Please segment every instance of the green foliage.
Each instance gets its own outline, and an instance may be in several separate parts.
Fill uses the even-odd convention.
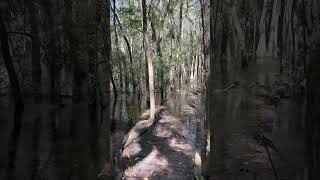
[[[196,180],[205,180],[205,179],[201,174],[201,167],[199,166],[195,166],[194,171],[195,176]]]
[[[201,58],[202,41],[202,32],[200,8],[200,1],[196,0],[172,0],[170,1],[147,1],[148,30],[149,44],[151,45],[153,54],[153,62],[156,88],[164,88],[168,86],[174,78],[170,76],[177,76],[179,72],[175,70],[182,68],[191,70],[193,63],[190,62],[196,54],[200,60]],[[116,11],[121,25],[117,22],[116,28],[118,39],[118,45],[122,53],[118,54],[113,63],[118,73],[121,66],[115,62],[127,60],[127,67],[122,67],[122,72],[134,77],[136,82],[139,84],[145,83],[145,73],[146,69],[145,58],[145,49],[143,45],[142,20],[142,16],[141,1],[125,0],[117,0]],[[122,37],[124,35],[128,38],[132,51],[132,67],[130,66],[129,56],[125,42]],[[184,72],[181,78],[187,79],[189,75],[188,71]],[[180,21],[180,10],[181,4],[183,13]],[[181,38],[180,35],[180,22],[182,21]],[[113,37],[116,35],[113,30]],[[156,55],[161,54],[161,58]],[[178,37],[180,37],[178,42]]]
[[[127,29],[137,31],[141,31],[142,18],[141,15],[138,14],[134,6],[130,5],[132,6],[126,7],[122,7],[120,8],[120,12],[123,22],[124,29]]]
[[[177,49],[176,56],[178,62],[184,61],[185,60],[191,57],[190,56],[191,53],[188,48],[184,47],[181,47]]]
[[[111,60],[112,58],[113,71],[114,71],[118,72],[122,62],[126,60],[126,56],[122,51],[114,50],[112,52],[112,56]]]
[[[157,87],[166,87],[168,84],[169,83],[167,77],[170,71],[170,63],[162,58],[161,58],[158,56],[153,56],[153,61],[155,72],[156,81],[154,82],[157,82]],[[162,74],[163,78],[162,80],[161,76]]]

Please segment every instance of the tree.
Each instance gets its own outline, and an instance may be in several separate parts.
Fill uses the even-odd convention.
[[[59,38],[57,20],[55,17],[55,13],[57,12],[57,2],[53,0],[48,0],[46,1],[41,1],[46,15],[47,17],[47,23],[44,28],[46,33],[47,33],[48,39],[48,50],[49,74],[49,99],[52,104],[56,104],[60,99],[59,89],[58,68],[58,44]]]
[[[147,33],[148,33],[147,29],[148,25],[147,20],[147,9],[146,0],[142,0],[143,21],[143,36],[144,42],[145,54],[147,62],[148,76],[149,91],[150,107],[150,120],[154,121],[155,117],[155,103],[154,84],[154,73],[152,59],[152,51],[151,46],[149,43],[148,37]]]
[[[40,51],[40,47],[41,43],[39,35],[39,15],[38,11],[39,11],[36,7],[36,2],[35,0],[31,0],[27,2],[27,4],[29,11],[29,19],[31,31],[32,41],[32,48],[31,52],[32,64],[32,78],[33,90],[35,101],[39,100],[40,91],[41,87],[41,70],[40,55],[41,57]]]
[[[319,74],[320,62],[319,60],[320,56],[320,46],[316,47],[318,48],[312,50],[311,53],[310,62],[308,70],[307,87],[307,105],[306,122],[306,126],[308,130],[307,133],[307,150],[310,155],[308,157],[308,163],[309,167],[308,168],[309,180],[315,180],[319,178],[320,162],[320,146],[319,142],[320,136],[319,137],[320,122],[319,124],[320,113],[319,109],[320,103],[320,73]]]
[[[319,20],[320,15],[319,10],[320,6],[316,2],[318,1],[309,0],[303,1],[302,7],[304,8],[302,16],[304,22],[303,25],[305,25],[309,32],[306,38],[306,43],[305,45],[308,51],[303,51],[309,53],[305,55],[309,58],[308,59],[306,78],[306,126],[307,132],[306,136],[307,141],[308,163],[308,180],[314,180],[319,179],[320,171],[320,146],[319,142],[320,136],[319,134],[320,126],[319,120],[320,116],[319,105],[320,107],[320,72],[319,74],[320,62],[319,60],[320,56],[320,18]],[[308,6],[312,4],[315,6]],[[314,17],[314,19],[311,18]]]
[[[127,47],[128,54],[130,62],[130,68],[131,80],[133,92],[137,91],[136,90],[136,84],[137,86],[135,79],[135,74],[133,68],[133,60],[131,47],[128,39],[126,35],[125,34],[123,27],[120,21],[119,17],[116,12],[116,0],[113,0],[113,23],[115,31],[115,42],[117,47],[117,51],[120,51],[118,43],[118,36],[116,26],[117,25],[116,22],[117,21],[121,31],[123,33],[122,36],[124,40]],[[126,81],[128,81],[127,77],[125,77]],[[128,87],[126,87],[126,91],[128,91]],[[126,67],[126,63],[124,63],[125,68]]]
[[[151,27],[152,33],[152,38],[153,42],[156,47],[157,56],[159,59],[159,74],[160,88],[161,100],[164,100],[165,93],[165,89],[164,74],[165,74],[164,69],[164,65],[162,51],[161,45],[162,41],[162,38],[159,34],[158,36],[157,30],[160,31],[161,27],[157,26],[157,28],[154,21],[160,21],[162,20],[158,20],[156,16],[155,18],[155,13],[152,6],[150,8],[149,14]],[[160,24],[162,23],[157,23]]]
[[[11,55],[10,50],[7,31],[3,17],[2,11],[0,14],[0,34],[1,48],[3,57],[7,71],[9,76],[9,80],[10,82],[12,95],[14,96],[15,101],[15,105],[17,109],[22,109],[23,107],[23,101],[20,89],[20,87],[18,79],[13,63]]]
[[[97,122],[97,75],[98,43],[98,21],[100,17],[97,17],[96,12],[97,14],[97,1],[99,0],[89,0],[88,12],[87,21],[87,30],[86,28],[87,37],[86,42],[88,58],[88,108],[89,120],[95,125]]]
[[[74,17],[75,11],[76,13],[79,8],[78,7],[73,5],[73,0],[65,0],[64,2],[65,10],[64,29],[65,35],[69,45],[68,50],[68,55],[67,57],[70,62],[72,71],[72,78],[73,82],[72,91],[72,100],[74,103],[78,103],[80,101],[84,99],[83,87],[84,75],[83,77],[84,72],[83,68],[81,64],[83,57],[81,60],[81,45],[80,43],[82,39],[80,34],[84,34],[84,31],[78,27],[81,24],[78,19]]]

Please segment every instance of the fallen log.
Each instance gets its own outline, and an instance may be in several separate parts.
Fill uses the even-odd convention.
[[[125,148],[130,144],[145,131],[153,124],[153,121],[149,120],[143,120],[141,121],[140,121],[130,130],[128,134],[126,134],[124,138],[122,144],[123,142],[123,149]]]
[[[142,114],[140,118],[140,119],[145,120],[149,119],[150,115],[150,110],[148,110]],[[165,107],[163,106],[156,105],[155,110],[155,114],[158,115],[161,111],[165,109]]]
[[[144,113],[142,115],[140,118],[142,119],[146,119],[148,120],[143,120],[138,122],[124,137],[123,142],[123,149],[127,147],[129,145],[137,138],[140,136],[159,119],[159,114],[162,110],[166,109],[162,106],[156,106],[156,116],[155,121],[151,121],[149,120],[150,114],[150,110],[148,110]]]

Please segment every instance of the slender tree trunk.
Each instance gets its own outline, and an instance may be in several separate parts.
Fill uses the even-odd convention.
[[[115,98],[114,96],[115,100],[117,97],[117,90],[116,85],[113,74],[112,67],[112,65],[109,61],[109,71],[108,69],[111,80],[112,85],[114,94]]]
[[[11,57],[9,44],[7,31],[4,22],[2,15],[2,12],[0,12],[0,37],[2,54],[4,61],[8,74],[11,87],[11,92],[14,97],[15,101],[15,105],[17,109],[23,109],[23,101],[21,93],[18,79],[13,63],[12,57]]]
[[[35,0],[30,0],[27,5],[28,5],[29,13],[30,13],[29,18],[30,25],[31,29],[32,43],[31,57],[32,71],[32,83],[33,89],[34,99],[37,103],[40,99],[41,81],[41,73],[40,52],[40,47],[39,26],[39,21],[38,17],[39,15],[38,10],[34,1]]]
[[[203,1],[205,0],[200,0],[200,6],[201,10],[200,8],[201,14],[201,18],[202,34],[202,42],[203,46],[202,48],[204,59],[206,59],[206,52],[205,54],[206,48],[205,33],[205,29],[204,14],[204,3]]]
[[[184,3],[183,5],[183,0],[180,0],[180,4],[179,19],[179,30],[177,40],[178,40],[178,44],[180,44],[182,36],[182,32],[183,18],[183,7]]]
[[[279,19],[278,24],[279,22],[278,29],[278,45],[279,49],[278,54],[280,61],[280,73],[283,73],[284,68],[283,67],[283,31],[284,15],[284,2],[285,4],[284,0],[280,0],[280,12]]]
[[[115,39],[114,37],[116,48],[117,54],[121,52],[120,51],[118,37],[116,23],[116,0],[113,0],[113,22],[115,35]],[[119,69],[119,85],[120,93],[123,89],[123,74],[122,65],[122,61],[121,59],[118,63]],[[121,57],[117,57],[118,59]]]
[[[127,95],[129,92],[129,80],[128,76],[129,70],[126,68],[128,68],[127,65],[127,60],[125,57],[122,62],[123,64],[124,81],[125,85],[125,91]]]
[[[296,41],[294,40],[296,40],[295,36],[296,30],[295,32],[294,16],[295,12],[294,14],[296,7],[296,0],[293,0],[292,3],[292,7],[289,8],[293,8],[291,10],[291,19],[290,23],[291,29],[292,48],[291,49],[291,70],[293,74],[296,72],[296,63],[295,59],[296,53],[296,44],[295,46]]]
[[[138,96],[139,102],[141,97],[142,91],[142,76],[143,72],[142,65],[143,67],[142,63],[143,59],[143,54],[145,53],[138,53],[140,54],[139,59],[140,59],[139,62],[139,72],[138,81],[139,89]],[[141,50],[143,50],[143,42],[140,47]]]
[[[240,55],[242,68],[245,68],[248,64],[246,57],[246,51],[245,40],[245,36],[241,26],[240,21],[237,14],[237,7],[233,4],[231,11],[231,16],[232,14],[233,21],[237,34],[240,46]]]
[[[149,43],[147,32],[147,9],[146,0],[142,0],[143,19],[143,29],[144,45],[147,62],[149,85],[150,106],[150,120],[154,121],[155,119],[155,103],[154,84],[154,76],[152,58],[152,51],[151,47]]]
[[[145,86],[146,90],[146,103],[147,107],[150,107],[150,98],[149,83],[149,77],[148,68],[147,53],[145,53],[145,72],[144,70],[145,74],[145,82],[146,88]],[[145,44],[144,42],[144,46],[143,44],[145,50],[147,49]]]
[[[57,2],[53,0],[48,0],[50,1],[43,2],[43,7],[46,13],[48,21],[48,24],[46,24],[45,29],[48,34],[49,39],[48,42],[48,47],[49,67],[49,99],[52,104],[56,104],[59,100],[59,83],[57,78],[58,74],[57,63],[57,58],[58,52],[57,45],[58,37],[57,30],[57,26],[55,17],[56,9],[57,11],[56,4]]]
[[[151,20],[152,35],[154,43],[156,46],[157,56],[158,54],[160,64],[160,68],[159,72],[160,76],[160,88],[161,100],[163,101],[165,97],[165,90],[164,77],[164,73],[163,69],[164,63],[162,57],[162,51],[161,46],[162,38],[160,35],[158,38],[157,34],[156,29],[155,29],[153,21]]]
[[[134,73],[133,64],[132,53],[130,44],[126,36],[123,35],[123,37],[126,43],[129,55],[130,65],[131,83],[132,81],[133,92],[137,91],[136,90],[135,74]]]
[[[263,0],[263,4],[262,9],[260,16],[259,25],[259,34],[258,38],[259,38],[257,46],[257,55],[260,56],[265,56],[266,54],[266,48],[267,50],[266,43],[266,26],[265,28],[266,17],[268,5],[269,0]]]
[[[229,30],[229,19],[226,14],[223,14],[224,18],[222,20],[222,31],[221,38],[222,38],[220,54],[220,61],[221,71],[222,73],[226,73],[227,69],[227,46]],[[226,5],[224,4],[226,3],[222,3],[223,4],[222,6]],[[223,76],[225,79],[225,74]],[[223,10],[222,13],[224,12]],[[224,9],[226,9],[225,7]]]

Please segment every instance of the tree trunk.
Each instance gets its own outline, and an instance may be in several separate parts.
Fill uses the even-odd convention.
[[[202,41],[203,45],[202,49],[202,53],[204,60],[203,73],[204,71],[204,79],[206,79],[207,75],[208,67],[209,62],[210,64],[209,55],[209,41],[210,31],[209,33],[210,27],[209,23],[210,19],[209,16],[205,16],[208,14],[209,14],[209,10],[208,3],[209,5],[209,0],[200,0],[201,9],[201,16],[202,34]]]
[[[105,145],[106,149],[104,149],[105,155],[104,159],[106,163],[103,168],[107,168],[110,167],[109,171],[111,172],[113,168],[112,156],[112,152],[110,148],[111,146],[111,131],[110,108],[110,77],[112,81],[113,81],[112,73],[111,64],[111,43],[110,20],[110,1],[97,0],[98,2],[97,7],[99,8],[96,13],[98,20],[97,19],[98,25],[98,61],[99,59],[98,68],[98,72],[100,91],[100,103],[103,113],[101,119],[101,125],[100,129],[102,130],[102,137],[105,137],[106,139]],[[113,82],[113,86],[115,95],[115,102],[116,100],[116,88]]]
[[[87,21],[87,43],[88,65],[88,113],[90,122],[94,124],[94,126],[97,122],[97,69],[98,47],[98,33],[96,12],[98,7],[95,6],[95,0],[89,0],[88,5],[89,3],[89,7]]]
[[[157,56],[158,54],[160,65],[159,73],[160,75],[160,81],[159,85],[160,87],[161,101],[163,101],[165,97],[165,89],[164,78],[164,74],[163,67],[164,65],[162,57],[162,51],[161,47],[162,37],[157,35],[156,29],[152,20],[154,18],[151,18],[151,21],[152,35],[154,43],[156,46]]]
[[[116,25],[116,0],[113,0],[113,21],[115,37],[114,39],[116,47],[117,55],[120,51],[118,37]],[[123,77],[122,64],[122,60],[120,60],[119,62],[118,60],[119,72],[119,87],[121,93],[123,89]],[[119,59],[120,57],[118,56],[117,58]]]
[[[131,78],[131,79],[133,90],[134,93],[136,90],[136,85],[134,71],[133,66],[133,62],[131,48],[130,44],[126,36],[124,34],[123,37],[126,43],[129,55],[130,64]]]
[[[183,17],[183,7],[184,3],[183,5],[183,0],[180,0],[180,4],[179,19],[179,30],[177,40],[178,40],[178,44],[179,44],[181,43],[182,33]]]
[[[246,49],[245,42],[245,38],[244,33],[241,27],[240,21],[237,14],[237,7],[233,4],[231,11],[231,16],[232,14],[233,21],[237,34],[240,46],[240,55],[242,68],[246,67],[248,64],[245,53],[246,52],[245,47]]]
[[[309,27],[308,40],[308,48],[309,55],[307,72],[306,99],[306,107],[307,105],[306,114],[306,132],[308,160],[308,180],[315,180],[319,179],[320,175],[320,132],[319,134],[320,128],[320,113],[319,109],[320,103],[320,71],[319,73],[320,65],[320,25],[319,14],[320,5],[318,1],[308,0],[303,2],[309,4],[304,6],[306,8],[305,12],[308,13],[307,18],[307,27]]]
[[[280,11],[278,25],[278,44],[277,42],[278,46],[278,56],[280,60],[280,73],[283,73],[284,68],[283,67],[283,31],[284,15],[284,2],[285,4],[284,0],[279,0],[280,2]]]
[[[222,20],[222,28],[221,39],[220,61],[221,71],[222,73],[226,73],[227,69],[227,46],[229,30],[229,19],[227,15],[222,15],[224,16]],[[222,6],[225,6],[224,2]],[[225,74],[223,76],[225,79]],[[224,9],[226,9],[225,7]],[[224,12],[223,10],[222,12]]]
[[[10,53],[10,49],[8,40],[8,36],[5,24],[4,25],[4,20],[2,16],[2,12],[0,12],[0,34],[1,48],[4,61],[8,74],[11,87],[11,92],[14,97],[15,101],[15,105],[17,109],[23,109],[23,101],[20,89],[18,78],[14,67],[12,58]]]
[[[69,58],[71,62],[72,68],[73,79],[72,96],[72,102],[77,103],[83,99],[82,86],[81,68],[79,54],[79,48],[80,50],[79,43],[79,30],[75,28],[76,23],[73,18],[73,15],[72,15],[75,10],[73,8],[72,4],[72,0],[66,0],[64,1],[65,9],[65,21],[64,28],[66,37],[69,42]]]
[[[116,100],[117,96],[117,90],[113,75],[112,69],[112,65],[111,64],[109,60],[109,71],[108,69],[111,80],[112,85],[114,94],[114,97]]]
[[[145,52],[145,82],[146,88],[145,86],[146,90],[146,106],[150,108],[150,99],[149,84],[149,77],[148,68],[147,53]],[[147,47],[146,49],[146,47],[145,42],[144,45],[143,45],[146,52]]]
[[[154,76],[152,58],[152,50],[149,43],[147,32],[147,9],[146,0],[142,0],[143,19],[143,29],[144,45],[147,63],[148,73],[149,85],[150,111],[150,120],[153,121],[154,121],[155,117],[155,103],[154,84]]]
[[[313,50],[310,58],[310,62],[308,70],[309,70],[308,74],[307,85],[307,107],[306,120],[307,138],[307,142],[308,162],[309,180],[317,180],[320,175],[320,145],[319,141],[320,137],[319,133],[320,127],[320,113],[319,109],[320,103],[320,75],[319,71],[320,67],[320,60],[319,62],[320,54],[320,45],[317,49]]]
[[[49,39],[48,42],[48,48],[49,74],[49,97],[50,103],[55,104],[59,101],[59,85],[57,75],[58,77],[57,62],[56,63],[57,59],[58,52],[57,45],[58,37],[57,30],[57,26],[55,17],[56,9],[56,1],[52,0],[48,0],[50,1],[43,2],[43,7],[45,11],[47,16],[48,22],[45,27],[45,30],[48,34]]]
[[[39,21],[38,17],[39,15],[38,10],[34,1],[30,0],[27,5],[28,5],[29,13],[30,13],[29,18],[30,25],[31,29],[32,43],[31,57],[32,71],[32,83],[33,89],[34,99],[37,103],[40,99],[41,81],[41,75],[40,50],[40,44],[39,29],[38,24],[39,26]]]
[[[263,0],[263,6],[262,11],[260,16],[259,27],[259,37],[256,38],[259,38],[257,46],[257,56],[265,56],[267,52],[266,41],[266,26],[265,28],[266,17],[268,5],[269,0]]]
[[[214,94],[212,93],[214,89],[214,84],[213,86],[215,70],[214,69],[215,64],[214,60],[215,60],[214,56],[215,56],[214,50],[215,46],[214,39],[215,41],[215,34],[216,18],[210,18],[210,71],[209,76],[207,81],[208,83],[207,87],[206,96],[208,100],[206,106],[206,110],[210,109],[213,105],[213,98]],[[209,140],[208,144],[210,145],[210,150],[209,148],[208,156],[206,162],[204,175],[209,179],[209,177],[213,175],[210,168],[212,168],[211,165],[214,161],[213,148],[214,135],[213,137],[215,131],[214,130],[213,121],[215,121],[214,117],[213,112],[212,110],[208,111],[205,112],[207,112],[208,126],[208,132],[209,134],[207,136]],[[210,17],[215,17],[218,8],[215,8],[219,5],[217,0],[210,0]]]
[[[123,60],[122,58],[123,68],[124,66],[123,71],[124,75],[125,89],[126,94],[130,93],[129,92],[129,81],[128,74],[129,72],[127,68],[127,60],[125,57]]]

